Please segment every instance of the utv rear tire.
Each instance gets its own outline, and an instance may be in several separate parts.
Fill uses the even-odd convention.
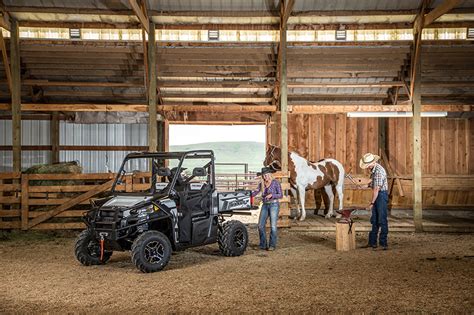
[[[86,266],[95,265],[105,264],[110,258],[112,254],[112,251],[104,251],[102,262],[100,259],[100,245],[98,241],[94,236],[92,232],[88,229],[80,233],[76,240],[75,247],[75,255],[77,260],[82,264]]]
[[[149,231],[141,234],[134,242],[131,249],[132,257],[132,261],[139,270],[145,273],[149,273],[162,270],[168,263],[170,259],[172,251],[171,244],[167,236],[160,232],[156,231]]]
[[[219,227],[218,238],[218,242],[221,253],[226,256],[238,256],[242,255],[245,251],[247,247],[248,243],[248,234],[247,229],[244,224],[239,221],[234,220],[225,222]]]

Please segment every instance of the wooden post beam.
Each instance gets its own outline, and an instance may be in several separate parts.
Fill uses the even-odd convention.
[[[143,13],[142,9],[137,2],[137,0],[129,0],[130,5],[138,18],[142,26],[146,31],[148,33],[150,33],[150,22],[148,18],[144,12]]]
[[[0,30],[0,48],[2,52],[2,60],[4,65],[6,78],[7,78],[7,82],[9,89],[11,95],[12,92],[12,83],[10,65],[8,58],[7,51],[3,35],[3,34]]]
[[[19,28],[17,21],[13,19],[11,27],[10,47],[11,57],[11,71],[12,87],[11,100],[12,122],[12,134],[13,156],[13,172],[21,172],[21,81],[20,58]]]
[[[149,27],[148,38],[148,72],[149,76],[148,97],[148,111],[149,115],[148,134],[148,144],[150,152],[157,152],[157,143],[158,139],[157,128],[157,94],[156,90],[157,86],[156,63],[156,52],[155,31],[155,27],[153,23],[150,23]]]
[[[60,159],[59,158],[60,142],[60,138],[59,134],[60,130],[59,125],[60,125],[59,118],[59,113],[57,112],[53,112],[52,115],[50,123],[50,133],[51,149],[52,147],[51,154],[51,163],[58,163]]]
[[[413,209],[413,213],[415,229],[418,233],[423,231],[422,212],[422,172],[421,129],[421,112],[422,108],[421,101],[421,55],[422,29],[423,31],[425,12],[428,5],[428,0],[423,0],[420,10],[415,20],[415,28],[413,29],[414,39],[412,47],[411,86],[411,97],[413,116],[412,120],[413,140]]]
[[[288,91],[287,82],[287,21],[291,13],[294,4],[294,0],[289,0],[287,4],[286,0],[280,0],[281,8],[280,47],[278,56],[279,66],[278,71],[280,75],[279,81],[280,85],[279,91],[280,109],[281,146],[281,170],[284,174],[288,174],[288,100],[287,89]],[[282,183],[284,184],[288,182],[288,178],[283,178]],[[284,209],[287,211],[290,209]]]
[[[452,9],[458,4],[462,1],[459,0],[445,0],[435,8],[427,14],[425,16],[424,14],[423,27],[426,27],[432,23],[437,19]]]
[[[2,7],[0,10],[1,11],[0,20],[0,27],[2,27],[10,31],[11,29],[11,19],[9,13]]]

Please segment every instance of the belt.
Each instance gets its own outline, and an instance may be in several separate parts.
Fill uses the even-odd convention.
[[[273,199],[271,200],[262,202],[265,204],[279,203],[278,202],[278,200],[277,199]]]

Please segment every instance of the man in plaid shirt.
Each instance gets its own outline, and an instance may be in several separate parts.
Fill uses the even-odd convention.
[[[376,162],[380,159],[380,157],[371,153],[367,153],[360,159],[360,167],[363,169],[369,169],[371,173],[371,182],[369,186],[373,190],[371,202],[367,209],[372,212],[370,221],[372,225],[372,229],[369,236],[368,246],[377,249],[377,237],[379,236],[379,244],[383,250],[387,249],[388,222],[387,218],[388,198],[388,192],[387,175],[385,170],[381,165]],[[380,236],[379,234],[379,230],[380,228]]]

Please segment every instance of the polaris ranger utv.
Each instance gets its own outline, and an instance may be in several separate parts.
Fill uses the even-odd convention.
[[[108,197],[91,201],[92,207],[83,217],[87,227],[77,238],[75,246],[75,257],[84,265],[97,265],[106,263],[114,251],[131,251],[132,261],[141,272],[155,272],[164,268],[169,261],[172,252],[192,247],[218,242],[220,250],[224,256],[239,256],[245,252],[248,242],[248,234],[245,225],[238,221],[225,221],[225,216],[230,216],[236,211],[252,209],[251,190],[238,190],[234,192],[216,192],[214,153],[210,150],[197,150],[186,152],[132,153],[126,156],[117,175]],[[184,175],[185,169],[192,169],[192,174]],[[165,165],[176,166],[171,169]]]

